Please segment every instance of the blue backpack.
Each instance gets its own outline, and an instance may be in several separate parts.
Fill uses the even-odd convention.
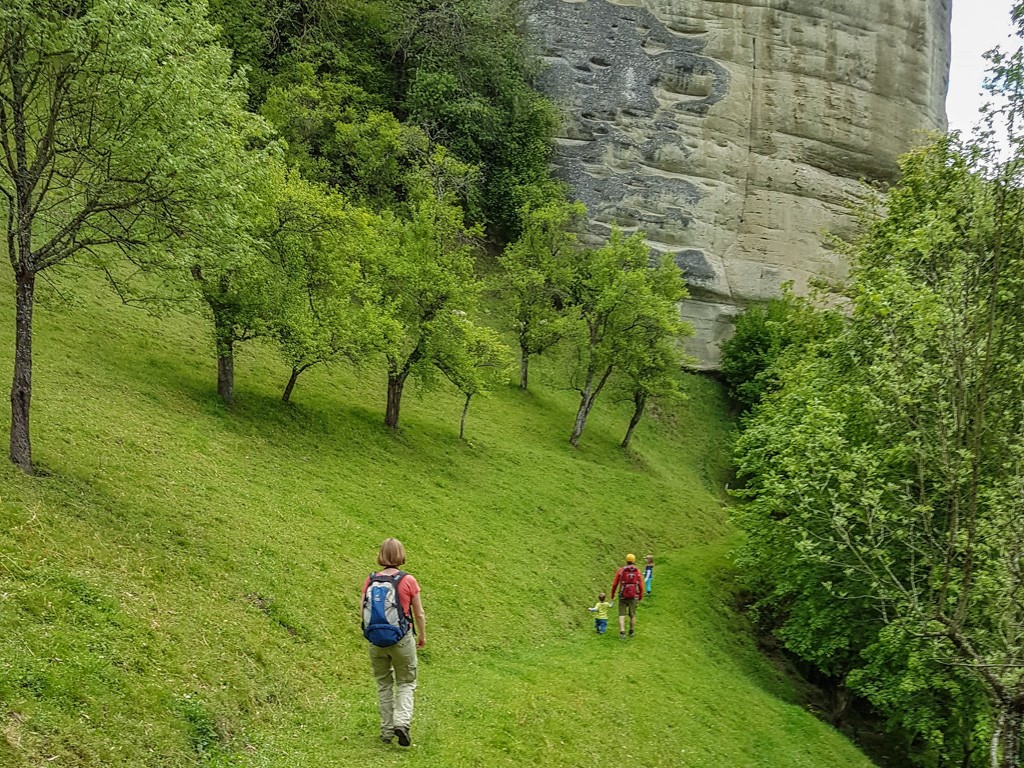
[[[390,576],[373,572],[363,598],[362,615],[362,625],[364,637],[372,644],[379,647],[389,647],[400,641],[409,631],[412,625],[409,617],[403,613],[397,591],[399,583],[408,574],[400,571]]]

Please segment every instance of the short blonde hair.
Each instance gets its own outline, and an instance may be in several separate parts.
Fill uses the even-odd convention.
[[[404,547],[400,541],[396,538],[388,538],[381,544],[377,558],[377,562],[382,568],[394,567],[398,567],[404,564],[406,560]]]

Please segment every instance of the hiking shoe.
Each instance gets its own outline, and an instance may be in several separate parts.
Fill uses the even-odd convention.
[[[395,734],[398,740],[399,746],[407,747],[411,745],[409,729],[407,726],[395,726]]]
[[[626,636],[624,631],[620,631],[620,639],[625,639]]]
[[[381,735],[380,738],[381,742],[385,744],[389,744],[392,743],[393,737],[394,736],[389,736]]]
[[[630,629],[628,635],[629,633],[629,637],[633,637],[634,635],[635,634],[633,629]]]

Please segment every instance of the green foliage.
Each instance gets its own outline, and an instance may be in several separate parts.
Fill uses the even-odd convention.
[[[434,196],[431,192],[442,191],[444,174],[439,174],[435,190],[428,190],[412,210],[410,219],[390,219],[390,247],[375,260],[367,260],[362,268],[368,282],[383,299],[383,317],[387,329],[380,346],[388,367],[388,405],[384,422],[393,429],[397,427],[403,388],[410,374],[426,385],[431,384],[438,367],[458,386],[470,388],[470,396],[482,382],[473,352],[489,353],[491,338],[469,328],[473,311],[482,286],[475,275],[471,247],[473,237],[479,233],[465,227],[462,209],[450,203],[450,196]],[[438,166],[451,165],[442,157],[438,157]]]
[[[992,170],[991,158],[946,136],[904,157],[902,181],[882,200],[884,213],[866,219],[863,236],[853,247],[852,316],[841,332],[778,358],[774,370],[779,386],[758,405],[738,443],[737,459],[748,502],[736,517],[749,534],[742,559],[760,599],[759,609],[775,614],[778,634],[791,650],[847,682],[933,750],[937,760],[995,767],[1017,765],[1024,689],[1024,625],[1017,595],[1022,576],[1019,543],[1024,535],[1024,463],[1024,323],[1018,310],[1024,300],[1024,265],[1019,248],[1024,232],[1017,160]]]
[[[256,109],[265,99],[269,89],[308,64],[319,74],[343,79],[366,94],[392,102],[396,86],[393,73],[387,63],[391,54],[390,36],[397,23],[393,8],[389,3],[358,0],[314,0],[308,3],[283,0],[210,0],[209,6],[210,19],[220,28],[222,42],[233,51],[236,66],[245,72],[250,83],[251,105]]]
[[[261,156],[249,148],[265,143],[262,124],[244,109],[244,83],[230,75],[228,51],[214,44],[215,32],[198,4],[94,0],[73,5],[62,2],[16,0],[0,8],[0,207],[4,211],[6,251],[12,267],[19,305],[12,392],[10,458],[26,472],[32,472],[29,422],[32,382],[32,315],[36,275],[72,259],[100,267],[125,296],[135,291],[124,283],[138,275],[181,274],[199,250],[210,254],[217,239],[236,230],[249,161]],[[159,300],[165,299],[161,275],[145,282],[144,299],[155,282]]]
[[[425,137],[450,149],[462,162],[482,169],[467,198],[470,219],[504,237],[515,237],[519,230],[519,212],[538,188],[553,187],[549,176],[550,139],[558,120],[553,106],[529,85],[538,66],[522,40],[517,4],[503,0],[462,0],[440,3],[424,0],[395,2],[343,0],[308,3],[273,1],[238,4],[214,0],[210,10],[253,81],[252,102],[281,132],[288,144],[290,161],[310,179],[328,182],[384,205],[401,196],[401,171],[421,152]]]
[[[752,408],[777,387],[779,382],[775,367],[782,355],[792,346],[798,347],[792,354],[799,354],[802,347],[838,332],[842,325],[842,318],[838,313],[817,311],[808,299],[796,296],[787,288],[782,298],[771,299],[767,304],[750,306],[737,318],[734,335],[723,343],[721,370],[733,399],[745,410]]]
[[[499,259],[501,274],[497,285],[506,322],[514,333],[520,349],[521,365],[520,388],[528,389],[528,367],[531,356],[541,354],[559,341],[566,331],[564,311],[572,269],[572,260],[577,256],[576,237],[573,229],[586,214],[585,207],[580,203],[570,203],[561,196],[535,207],[528,204],[521,215],[522,231],[518,239],[505,248]]]
[[[367,359],[372,352],[380,347],[387,332],[383,298],[376,287],[362,277],[362,264],[381,259],[388,244],[382,234],[385,225],[379,218],[366,210],[347,204],[339,194],[327,188],[309,184],[293,172],[279,191],[274,216],[263,236],[269,260],[281,272],[283,296],[277,311],[269,320],[285,359],[292,367],[293,374],[284,399],[289,399],[296,377],[315,365],[343,358],[357,364]]]
[[[350,197],[376,209],[394,207],[407,198],[407,176],[422,160],[428,149],[428,138],[418,128],[401,124],[380,99],[374,98],[349,80],[344,74],[317,73],[311,63],[301,61],[275,80],[260,111],[284,138],[287,147],[286,160],[309,180],[330,184]]]
[[[461,0],[455,3],[432,0],[406,0],[398,4],[402,14],[402,25],[395,44],[403,88],[398,109],[433,138],[448,147],[465,162],[480,166],[483,171],[481,198],[469,211],[474,220],[488,223],[504,236],[515,237],[520,231],[519,211],[527,201],[528,188],[549,180],[550,139],[557,125],[557,115],[552,105],[529,86],[536,67],[520,33],[517,3],[509,0]]]
[[[490,328],[472,323],[465,315],[455,314],[447,333],[434,335],[428,354],[436,366],[465,397],[465,403],[460,424],[460,438],[464,438],[466,418],[472,398],[479,394],[484,394],[507,381],[511,362],[511,353],[497,332]]]
[[[650,263],[650,252],[640,232],[626,239],[616,228],[605,246],[579,254],[572,262],[572,272],[567,292],[569,308],[567,323],[568,335],[574,350],[569,386],[580,394],[581,400],[570,442],[575,446],[578,442],[593,404],[615,371],[627,366],[639,374],[649,350],[684,333],[687,327],[679,321],[677,303],[687,295],[681,272],[670,255],[663,256],[653,267]]]
[[[0,71],[0,145],[0,188],[11,245],[20,243],[14,226],[26,228],[30,246],[24,254],[15,249],[8,255],[36,273],[77,255],[107,265],[124,252],[141,264],[166,264],[184,235],[215,232],[216,226],[231,226],[246,156],[245,145],[263,141],[263,125],[244,110],[244,83],[229,76],[229,52],[213,43],[214,31],[197,7],[186,3],[157,7],[149,3],[94,0],[74,9],[61,2],[30,3],[19,0],[0,9],[0,43],[5,53]]]

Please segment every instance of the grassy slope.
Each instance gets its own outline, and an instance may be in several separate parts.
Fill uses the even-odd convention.
[[[381,428],[383,380],[378,370],[311,373],[300,382],[291,408],[278,400],[286,372],[268,350],[248,349],[239,356],[237,409],[228,413],[215,402],[206,328],[198,316],[152,319],[93,290],[73,309],[41,309],[38,318],[34,435],[36,459],[53,475],[32,480],[0,468],[0,767],[121,765],[386,766],[617,765],[628,759],[651,766],[865,766],[869,763],[844,739],[808,715],[764,661],[727,607],[723,579],[730,536],[720,501],[723,445],[728,427],[716,385],[694,378],[690,401],[659,422],[642,423],[631,456],[616,448],[627,414],[600,403],[578,453],[566,445],[574,398],[539,382],[535,394],[501,391],[473,406],[466,445],[457,439],[458,399],[447,392],[406,397],[401,435],[392,438]],[[383,537],[394,534],[405,540],[429,617],[429,648],[422,654],[413,749],[404,754],[377,742],[375,694],[356,617],[358,588]],[[626,550],[657,555],[655,599],[643,605],[635,641],[594,637],[588,607]],[[12,311],[7,300],[0,316],[0,349],[11,349]],[[0,358],[2,381],[9,380],[9,354]]]

